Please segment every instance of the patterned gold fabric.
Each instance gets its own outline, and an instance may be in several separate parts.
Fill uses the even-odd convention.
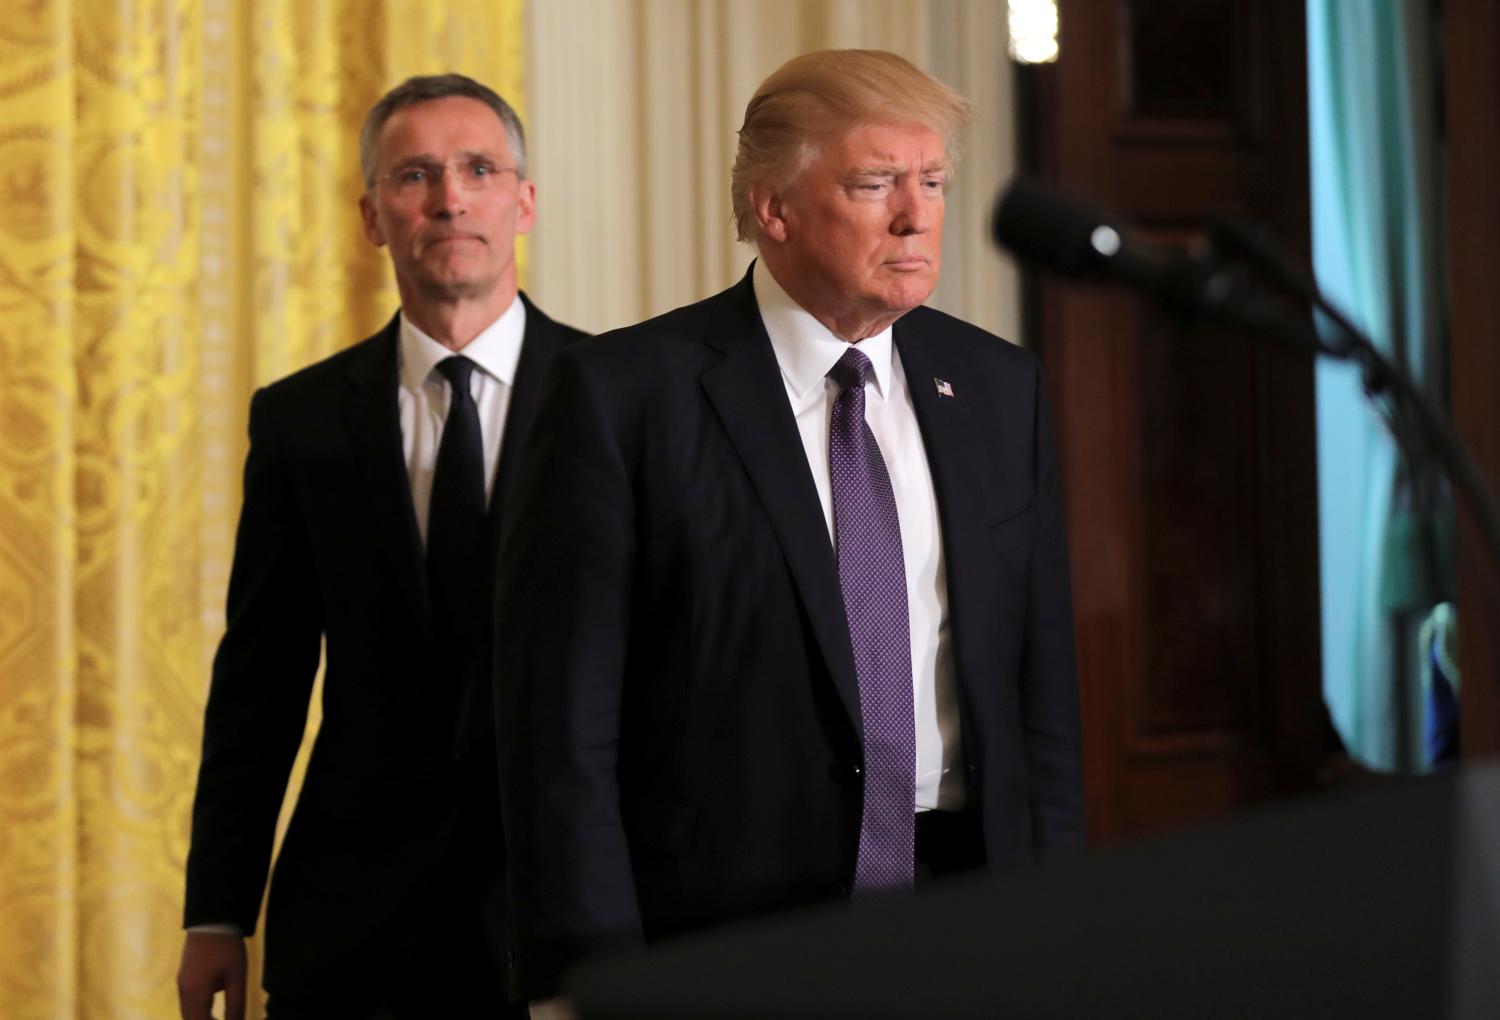
[[[0,1016],[11,1018],[175,1017],[182,877],[210,659],[221,629],[250,391],[374,330],[397,304],[385,257],[362,238],[357,217],[359,120],[380,92],[409,74],[455,69],[480,77],[521,105],[522,0],[59,0],[9,5],[0,21]]]

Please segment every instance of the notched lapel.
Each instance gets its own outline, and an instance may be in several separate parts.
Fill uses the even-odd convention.
[[[833,553],[817,493],[768,337],[757,314],[748,276],[734,293],[736,314],[723,319],[723,328],[705,340],[725,357],[701,376],[702,386],[737,451],[770,518],[838,693],[861,740],[862,726],[852,648]]]
[[[509,500],[521,448],[532,420],[544,370],[549,361],[565,344],[563,331],[523,295],[518,298],[526,303],[527,324],[507,409],[500,451],[490,503],[490,517],[496,539]]]
[[[978,386],[978,381],[919,328],[903,319],[895,325],[894,340],[912,398],[939,502],[939,515],[946,537],[959,523],[956,512],[959,508],[975,514],[980,524],[1001,511],[1000,481],[994,458],[1004,455],[985,442],[979,402],[995,397]],[[946,382],[951,393],[941,393],[935,382]]]
[[[998,398],[952,346],[935,341],[917,326],[902,319],[896,324],[894,338],[913,402],[936,494],[946,571],[947,590],[961,685],[967,682],[962,660],[965,621],[974,620],[969,611],[984,604],[979,575],[988,559],[977,552],[991,547],[988,525],[998,518],[1002,503],[1001,474],[996,459],[1011,456],[985,437],[983,401]],[[941,395],[932,379],[948,380],[953,396]]]
[[[340,406],[351,445],[368,488],[367,510],[375,518],[381,546],[411,612],[429,635],[431,625],[424,565],[424,555],[402,453],[397,393],[398,355],[398,320],[393,319],[371,350],[369,356],[351,364],[346,374],[351,385]]]

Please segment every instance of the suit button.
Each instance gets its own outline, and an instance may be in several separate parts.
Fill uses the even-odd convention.
[[[859,765],[853,765],[852,768],[853,775],[858,778],[863,776],[863,768]]]

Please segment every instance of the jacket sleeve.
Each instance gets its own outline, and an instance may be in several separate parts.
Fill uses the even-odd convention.
[[[631,600],[635,510],[624,436],[606,409],[604,386],[579,355],[596,342],[585,342],[559,354],[552,362],[520,462],[512,512],[502,538],[497,581],[496,713],[510,890],[513,994],[534,1000],[555,994],[567,966],[603,946],[640,940],[640,918],[620,803],[617,773]]]
[[[284,451],[276,435],[266,390],[252,398],[242,506],[227,601],[227,629],[216,654],[205,715],[202,754],[192,818],[184,917],[185,925],[230,923],[249,935],[254,929],[269,867],[278,815],[305,725],[309,697],[319,663],[322,628],[316,578]]]
[[[1081,730],[1068,556],[1049,410],[1040,368],[1035,370],[1033,450],[1037,506],[1037,531],[1028,583],[1025,630],[1020,673],[1021,708],[1034,847],[1040,857],[1060,848],[1082,845],[1085,839],[1082,783]]]

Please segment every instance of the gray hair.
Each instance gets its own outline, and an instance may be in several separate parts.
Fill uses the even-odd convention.
[[[367,115],[361,129],[359,141],[361,168],[367,188],[374,185],[376,147],[380,134],[388,120],[398,110],[428,101],[457,96],[478,100],[494,111],[506,130],[510,152],[518,177],[525,179],[527,171],[524,129],[519,118],[511,106],[497,93],[484,84],[461,74],[447,74],[410,77],[389,91],[376,102]]]

